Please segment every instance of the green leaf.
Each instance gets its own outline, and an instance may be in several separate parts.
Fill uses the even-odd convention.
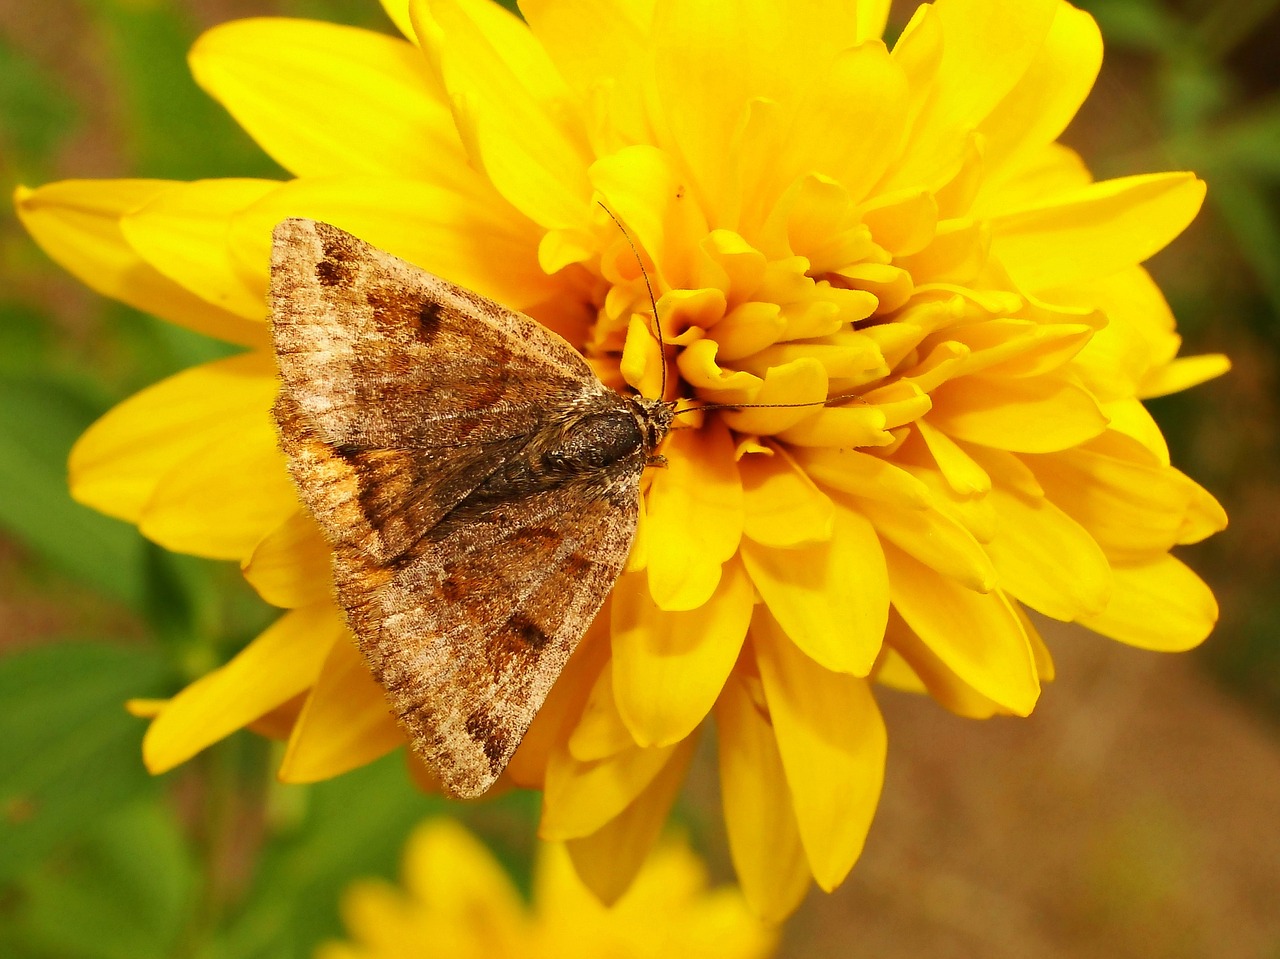
[[[183,179],[230,175],[281,177],[281,171],[210,97],[198,87],[187,68],[186,53],[200,32],[195,22],[176,5],[109,0],[93,5],[101,26],[101,35],[115,75],[113,85],[124,99],[126,126],[124,133],[134,159],[131,165],[138,175]]]
[[[1214,135],[1202,148],[1207,161],[1217,169],[1239,171],[1260,175],[1270,179],[1280,179],[1280,101],[1272,100],[1263,106],[1255,108],[1245,116],[1217,130]]]
[[[132,803],[98,822],[66,856],[47,865],[23,885],[15,939],[31,954],[60,956],[64,959],[165,959],[172,956],[187,923],[199,873],[170,809],[158,802]]]
[[[1275,255],[1275,251],[1280,249],[1280,226],[1273,212],[1273,207],[1266,193],[1244,178],[1225,177],[1218,179],[1210,177],[1212,202],[1235,236],[1240,254],[1254,269],[1260,286],[1267,294],[1275,311],[1280,314],[1280,260]]]
[[[1169,12],[1165,4],[1146,0],[1086,0],[1078,5],[1093,15],[1098,22],[1108,47],[1126,47],[1151,52],[1174,54],[1185,46],[1188,31],[1184,24]]]
[[[63,642],[22,650],[0,659],[0,832],[0,880],[12,879],[112,810],[131,799],[154,790],[154,780],[143,770],[140,753],[141,721],[124,713],[123,703],[128,697],[153,695],[159,690],[165,669],[153,651],[120,648],[99,643]]]
[[[341,890],[355,877],[374,875],[392,878],[398,871],[403,842],[412,826],[428,815],[446,808],[443,799],[423,795],[410,783],[402,753],[398,751],[370,765],[312,787],[278,787],[277,799],[303,805],[293,826],[282,830],[264,851],[259,874],[242,913],[228,924],[212,948],[200,959],[285,959],[308,956],[317,942],[343,934],[337,913]]]
[[[49,164],[49,157],[59,143],[67,136],[74,124],[77,113],[72,99],[58,78],[49,74],[30,60],[12,49],[8,43],[0,41],[0,117],[5,118],[0,130],[0,145],[19,174],[15,179],[40,178]]]
[[[132,528],[73,502],[67,489],[65,460],[72,443],[93,418],[93,411],[71,389],[50,379],[0,377],[0,477],[0,525],[52,565],[137,608],[144,594],[141,573],[141,539]]]

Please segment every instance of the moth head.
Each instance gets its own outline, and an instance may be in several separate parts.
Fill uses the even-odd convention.
[[[646,457],[653,457],[669,430],[675,414],[675,403],[656,398],[652,398],[636,395],[628,397],[634,408],[634,413],[641,431]]]

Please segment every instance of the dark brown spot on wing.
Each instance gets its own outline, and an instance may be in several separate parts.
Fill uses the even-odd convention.
[[[514,545],[529,546],[544,549],[552,549],[562,541],[564,537],[559,531],[547,527],[537,526],[531,526],[520,529],[511,539]]]
[[[459,576],[448,576],[440,583],[440,592],[444,599],[450,602],[457,602],[463,599],[468,593],[466,582]]]
[[[509,742],[508,734],[494,723],[491,716],[481,710],[469,715],[466,721],[465,728],[469,736],[481,745],[490,763],[491,769],[495,774],[500,772],[506,758]]]
[[[435,338],[439,331],[442,321],[443,307],[437,302],[428,300],[420,304],[417,317],[418,335],[422,341],[429,343]]]
[[[515,636],[531,647],[536,649],[545,645],[549,638],[547,634],[539,624],[535,622],[526,615],[518,612],[511,619],[508,625],[510,634]]]
[[[566,574],[571,578],[575,579],[587,573],[594,565],[594,561],[578,552],[575,551],[565,560],[564,567]]]
[[[394,336],[406,334],[429,345],[437,338],[447,317],[447,308],[435,300],[384,288],[376,288],[368,291],[365,298],[370,307],[375,323],[383,334]]]
[[[325,236],[323,244],[323,258],[316,264],[315,271],[317,281],[323,286],[329,287],[349,285],[354,278],[357,269],[353,259],[353,251],[347,241],[337,236]]]
[[[342,284],[346,275],[346,271],[341,266],[330,260],[322,260],[316,264],[315,271],[317,280],[322,286],[331,287],[338,286]]]

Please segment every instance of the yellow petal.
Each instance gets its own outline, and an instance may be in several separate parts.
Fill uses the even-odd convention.
[[[664,612],[655,607],[642,574],[630,574],[619,580],[614,589],[612,612],[612,684],[618,711],[638,746],[663,746],[678,742],[689,736],[710,711],[740,651],[751,617],[754,595],[751,582],[739,562],[733,559],[726,563],[716,593],[700,608],[685,612]]]
[[[860,0],[857,4],[857,26],[856,39],[860,41],[882,38],[890,14],[891,0]]]
[[[859,203],[896,157],[906,129],[907,79],[900,65],[892,59],[882,42],[872,41],[835,55],[822,80],[801,94],[793,123],[782,152],[776,158],[778,176],[785,181],[807,173],[825,174],[843,185],[850,199]],[[857,131],[856,135],[833,135],[834,130]]]
[[[1090,342],[1095,331],[1090,325],[1049,323],[1003,318],[967,324],[948,333],[949,340],[964,344],[970,351],[964,363],[964,371],[969,374],[981,372],[989,376],[1031,377],[1044,375],[1058,369],[1075,357]]]
[[[723,959],[766,959],[776,942],[778,931],[752,916],[738,889],[724,886],[709,891],[706,865],[685,843],[670,838],[658,844],[624,896],[613,907],[605,908],[574,874],[573,865],[584,866],[576,855],[572,866],[559,846],[545,846],[536,866],[533,899],[542,918],[542,927],[554,936],[554,944],[545,955],[557,957],[609,956],[657,959],[662,956],[719,957]],[[601,842],[601,865],[608,867],[607,850]],[[663,916],[663,922],[655,925],[655,916]],[[554,874],[547,866],[557,867]]]
[[[799,17],[784,5],[768,2],[726,4],[703,0],[691,3],[660,0],[655,6],[653,28],[657,105],[661,114],[654,122],[663,127],[684,158],[707,210],[724,214],[736,207],[738,152],[734,148],[751,103],[770,99],[781,106],[781,118],[789,127],[801,91],[822,82],[835,55],[859,40],[859,22],[854,5],[831,0],[813,0]],[[750,188],[777,196],[778,183],[772,180]]]
[[[189,329],[245,346],[266,347],[270,340],[261,312],[252,323],[197,296],[147,263],[125,239],[120,226],[121,217],[175,186],[171,182],[155,180],[108,180],[104,181],[65,181],[30,190],[20,186],[15,193],[16,210],[25,227],[50,257],[95,291]]]
[[[1147,399],[1171,394],[1193,387],[1222,375],[1231,369],[1231,360],[1223,354],[1205,354],[1177,359],[1156,369],[1152,374],[1144,378],[1139,387],[1139,397]]]
[[[666,375],[665,359],[652,328],[640,316],[633,314],[629,322],[627,335],[619,365],[623,379],[642,396],[660,397],[665,391],[664,379]],[[681,359],[688,355],[691,349],[709,341],[699,341],[681,353]]]
[[[1017,452],[1044,453],[1074,447],[1102,433],[1109,422],[1095,399],[1085,390],[1067,380],[1052,377],[1026,378],[969,376],[951,380],[934,391],[930,422],[956,439]]]
[[[1065,3],[1059,3],[1047,36],[1021,80],[978,127],[984,138],[984,158],[993,178],[1000,178],[1004,164],[1017,164],[1021,159],[1053,142],[1067,126],[1092,88],[1102,61],[1102,36],[1090,14]]]
[[[224,666],[200,678],[176,695],[150,726],[143,740],[143,759],[152,773],[165,772],[313,685],[334,641],[344,640],[348,632],[339,612],[331,603],[323,603],[286,613]]]
[[[261,539],[298,510],[298,498],[270,420],[258,413],[251,413],[237,421],[224,419],[215,435],[160,477],[137,519],[142,534],[171,550],[214,558],[245,560]]]
[[[604,905],[611,906],[627,891],[643,866],[666,821],[694,754],[696,739],[692,738],[679,746],[656,776],[628,807],[592,835],[567,840],[566,846],[578,875]]]
[[[1175,543],[1194,490],[1176,470],[1160,464],[1143,451],[1122,448],[1113,442],[1049,455],[1023,457],[1050,499],[1077,522],[1112,556],[1134,556],[1167,551]]]
[[[114,517],[136,522],[159,482],[174,468],[219,436],[236,435],[246,422],[260,422],[264,438],[274,445],[267,416],[277,390],[274,358],[268,353],[254,352],[189,369],[141,391],[106,413],[81,436],[70,453],[69,470],[72,495],[79,501]]]
[[[467,163],[443,90],[420,52],[409,42],[380,33],[336,24],[296,19],[258,18],[223,23],[202,35],[188,56],[194,77],[279,164],[298,177],[343,174],[426,177],[449,166],[462,171]]]
[[[742,359],[775,342],[779,339],[786,327],[786,321],[778,304],[753,301],[741,304],[730,311],[720,323],[716,325],[714,336],[719,348],[717,357],[726,362]]]
[[[570,755],[578,761],[587,762],[610,758],[635,747],[636,742],[619,712],[615,695],[615,685],[612,668],[603,668],[598,671],[580,710],[580,715],[572,727],[566,743]],[[615,591],[610,598],[610,615],[604,619],[611,620],[613,604],[619,594]]]
[[[938,703],[957,715],[968,718],[981,719],[1010,714],[1011,710],[983,695],[961,679],[941,657],[906,625],[896,611],[891,611],[885,641],[898,658],[889,662],[888,685],[911,692],[920,691],[926,692]]]
[[[885,545],[885,557],[888,564],[891,602],[905,622],[959,679],[983,695],[1019,715],[1030,715],[1040,691],[1032,650],[1017,615],[1001,592],[977,593],[933,572],[901,550]]]
[[[1211,535],[1226,528],[1228,524],[1228,518],[1224,508],[1210,493],[1188,478],[1184,477],[1185,482],[1189,488],[1190,501],[1178,532],[1176,541],[1180,546],[1199,542]]]
[[[718,341],[714,339],[702,339],[690,344],[680,352],[677,358],[677,367],[684,382],[696,390],[711,391],[732,391],[757,396],[763,380],[749,372],[721,367],[717,361]],[[645,329],[649,341],[654,343],[654,336]],[[633,325],[637,319],[633,316]],[[628,342],[633,338],[629,335]]]
[[[264,320],[268,312],[266,297],[269,260],[261,260],[254,271],[240,269],[229,247],[228,226],[230,215],[256,202],[279,186],[275,181],[242,179],[222,179],[199,181],[170,188],[122,218],[120,226],[128,242],[157,270],[211,303],[250,320]]]
[[[287,741],[302,710],[307,695],[303,691],[249,723],[246,728],[258,735],[283,742]]]
[[[584,102],[594,97],[601,99],[598,109],[618,139],[618,145],[651,140],[645,108],[648,19],[630,5],[609,0],[525,0],[520,6],[520,11],[560,72]],[[600,144],[605,149],[615,144]]]
[[[933,5],[941,21],[945,44],[943,57],[936,80],[938,101],[932,105],[931,121],[950,120],[961,126],[968,126],[986,117],[1014,86],[1020,82],[1040,51],[1055,18],[1059,3],[1055,0],[939,0]]]
[[[932,241],[937,228],[938,210],[934,196],[930,191],[914,190],[873,197],[863,208],[862,220],[869,228],[875,243],[893,256],[907,256],[920,251]]]
[[[1113,590],[1111,568],[1101,548],[1085,530],[1048,500],[1043,498],[1026,498],[997,486],[990,492],[990,500],[998,515],[999,524],[995,537],[984,546],[998,573],[1001,587],[1035,610],[1059,620],[1070,621],[1105,608]]]
[[[921,419],[917,425],[918,431],[949,487],[961,497],[987,493],[991,488],[991,480],[982,467],[948,436],[935,428],[926,420]]]
[[[505,25],[501,27],[476,15],[473,6],[446,0],[434,0],[414,7],[415,25],[428,8],[435,29],[441,30],[440,68],[472,161],[481,167],[501,194],[528,217],[548,229],[582,226],[589,222],[591,189],[586,173],[591,158],[575,103],[547,57],[522,22],[494,5],[486,16]]]
[[[1050,652],[1045,642],[1021,604],[1017,603],[1010,603],[1017,615],[1031,646],[1037,671],[1042,683],[1052,681],[1055,677],[1055,666]]]
[[[880,189],[887,190],[924,186],[938,187],[956,172],[963,156],[964,134],[978,126],[1023,78],[1042,45],[1055,16],[1058,0],[940,0],[917,13],[895,47],[894,55],[907,72],[913,101],[908,108],[917,117],[900,162],[894,165]]]
[[[992,256],[1000,261],[1020,289],[1032,292],[1101,277],[1141,263],[1168,244],[1193,220],[1203,201],[1206,185],[1189,172],[1141,175],[1094,183],[1075,192],[1057,196],[1038,206],[992,219]]]
[[[914,282],[967,284],[974,280],[987,262],[990,242],[989,230],[984,222],[959,219],[941,221],[930,242],[917,253],[897,259],[893,268],[903,271]],[[882,303],[880,312],[896,308],[899,304],[895,302]],[[908,286],[905,292],[908,296],[912,289]]]
[[[776,447],[771,454],[746,456],[738,462],[744,488],[744,535],[764,546],[787,548],[830,539],[833,527],[834,507],[829,497],[819,489],[809,477],[782,448]]]
[[[935,571],[931,578],[943,577],[956,581],[965,588],[984,593],[993,589],[996,583],[996,574],[989,558],[976,538],[935,499],[927,509],[911,509],[871,499],[858,499],[858,509],[869,520],[882,541],[889,541]]]
[[[929,690],[911,666],[889,641],[893,636],[886,634],[886,645],[878,662],[873,677],[876,683],[903,692],[918,694],[927,694]],[[907,630],[901,622],[900,618],[893,613],[890,620],[897,625],[902,632]]]
[[[768,921],[781,921],[791,914],[799,904],[809,886],[810,874],[792,805],[792,799],[772,726],[754,701],[739,677],[732,676],[717,704],[721,793],[731,854],[742,891],[755,913]]]
[[[514,783],[527,788],[542,788],[551,755],[567,741],[572,754],[572,741],[568,739],[574,724],[584,712],[584,705],[596,677],[608,676],[607,663],[609,648],[606,632],[609,600],[583,637],[534,719],[507,767],[506,773]],[[609,755],[619,750],[611,748],[601,755]],[[623,736],[630,740],[623,726]]]
[[[808,416],[796,425],[776,433],[778,440],[800,446],[850,447],[878,447],[891,445],[895,439],[887,430],[886,413],[881,409],[872,405],[822,408]]]
[[[870,522],[857,510],[844,503],[837,503],[831,540],[796,549],[774,549],[744,541],[741,555],[751,578],[779,627],[801,651],[828,670],[860,676],[867,676],[880,650],[888,607],[889,588],[878,537]]]
[[[566,840],[588,836],[602,828],[629,806],[658,775],[677,750],[678,745],[645,749],[635,747],[601,760],[582,762],[574,758],[563,748],[553,753],[547,767],[539,836],[547,840]]]
[[[352,641],[333,644],[290,737],[278,774],[282,782],[307,783],[325,780],[371,762],[405,743],[405,738],[390,714],[383,690],[378,686]]]
[[[563,291],[558,282],[545,275],[537,261],[537,235],[532,225],[487,188],[470,192],[419,180],[328,177],[321,179],[299,179],[280,187],[235,217],[231,230],[233,249],[248,262],[268,262],[272,227],[286,217],[302,216],[331,223],[411,263],[514,308],[527,310]],[[581,331],[559,330],[564,335],[582,339]]]
[[[704,215],[682,182],[681,175],[672,158],[656,147],[641,144],[625,148],[596,161],[589,170],[590,182],[602,196],[604,204],[625,223],[642,250],[648,253],[658,270],[659,276],[668,286],[679,288],[691,287],[695,279],[697,243],[705,237],[708,227]]]
[[[1110,422],[1109,430],[1126,436],[1136,441],[1152,454],[1160,465],[1170,465],[1170,455],[1167,443],[1157,422],[1139,399],[1131,398],[1111,401],[1101,405]]]
[[[409,0],[379,0],[388,17],[405,38],[416,43],[416,39],[409,11],[410,4]]]
[[[801,838],[815,879],[821,887],[830,892],[842,882],[861,852],[875,811],[883,782],[887,743],[885,725],[866,681],[826,670],[796,650],[777,626],[766,615],[757,619],[753,643],[785,773],[792,795]]]
[[[403,869],[405,889],[427,910],[432,921],[449,920],[465,924],[464,928],[481,928],[498,933],[512,926],[519,928],[524,909],[522,900],[506,872],[482,844],[453,819],[440,818],[429,821],[415,830],[406,844]]]
[[[298,509],[259,542],[242,566],[243,575],[267,602],[282,608],[295,608],[324,600],[333,594],[330,549],[314,519],[306,510]]]
[[[134,698],[125,701],[125,710],[134,717],[152,719],[159,715],[170,702],[166,699]]]
[[[737,549],[743,525],[742,485],[734,459],[734,444],[725,426],[714,421],[699,429],[673,429],[663,449],[668,461],[668,468],[655,471],[647,500],[646,538],[649,588],[659,608],[670,611],[694,610],[710,599],[721,577],[721,566]]]
[[[923,510],[930,507],[933,498],[926,486],[912,474],[885,459],[856,450],[839,448],[814,448],[793,451],[799,465],[820,484],[838,490],[908,508]]]
[[[754,381],[760,384],[758,388],[737,393],[738,383],[731,377],[725,378],[717,387],[723,391],[710,397],[717,403],[745,402],[751,405],[747,408],[725,410],[720,416],[729,427],[743,434],[771,435],[785,432],[825,411],[818,405],[810,407],[806,404],[821,404],[827,395],[828,377],[822,364],[810,357],[799,357],[782,365],[770,367],[764,374],[763,380],[753,376]]]
[[[1098,615],[1082,617],[1080,621],[1090,629],[1125,643],[1145,649],[1168,652],[1181,652],[1198,646],[1209,634],[1218,620],[1218,606],[1210,588],[1183,563],[1168,554],[1138,565],[1114,567],[1115,587],[1108,607]]]
[[[1163,295],[1147,271],[1141,267],[1132,267],[1105,278],[1047,292],[1045,297],[1072,310],[1099,310],[1106,321],[1076,358],[1074,366],[1081,374],[1087,386],[1098,395],[1110,399],[1130,399],[1142,381],[1174,358],[1182,342],[1175,332],[1175,319]]]

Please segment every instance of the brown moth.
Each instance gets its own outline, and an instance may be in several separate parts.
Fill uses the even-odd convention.
[[[294,484],[332,547],[336,594],[363,655],[413,749],[455,797],[473,797],[486,791],[504,769],[559,674],[623,568],[637,527],[641,477],[671,425],[674,403],[620,394],[604,386],[570,344],[535,321],[408,264],[326,223],[290,218],[274,228],[271,267],[271,322],[282,385],[273,411]]]

